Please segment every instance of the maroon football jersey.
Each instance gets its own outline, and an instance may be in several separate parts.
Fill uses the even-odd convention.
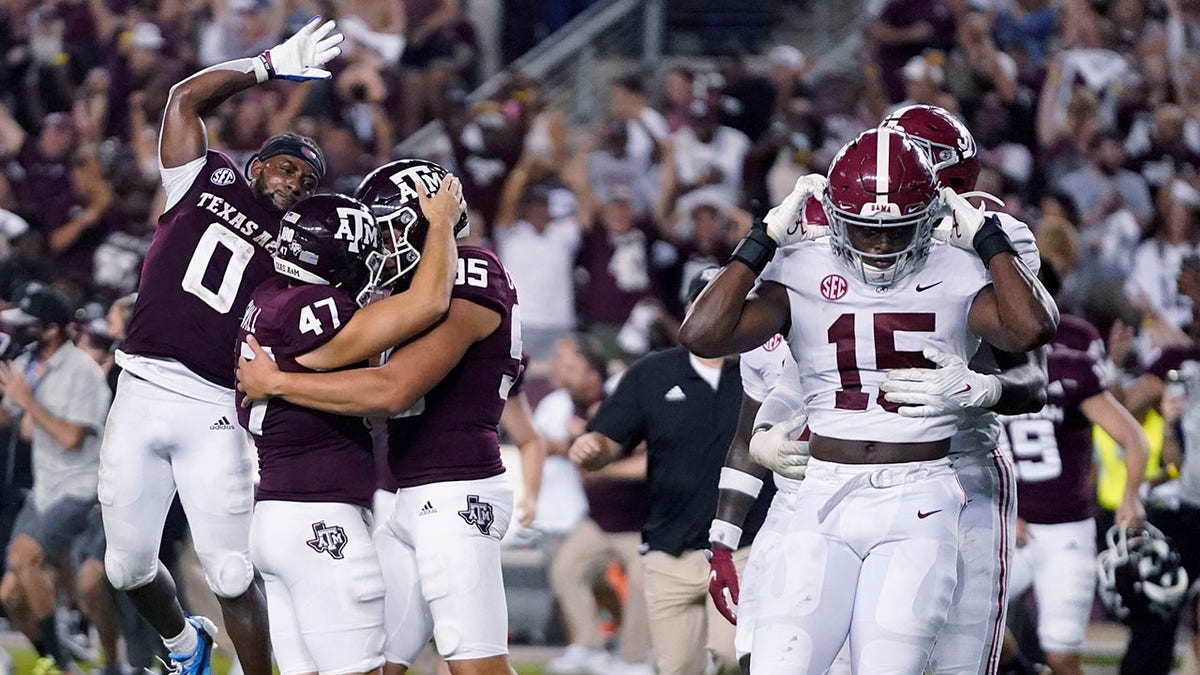
[[[364,418],[318,411],[274,398],[247,408],[240,407],[244,394],[238,392],[238,422],[252,434],[259,453],[260,477],[256,500],[343,502],[370,508],[376,482],[371,437]],[[253,292],[240,326],[238,346],[251,334],[270,352],[281,370],[289,372],[313,372],[296,362],[296,358],[328,342],[350,319],[358,307],[343,290],[321,285],[290,286],[287,279],[274,275]]]
[[[465,246],[458,249],[458,271],[451,297],[470,301],[497,312],[501,318],[499,326],[488,336],[472,345],[453,369],[406,413],[388,421],[389,466],[396,486],[401,488],[446,481],[474,480],[498,475],[504,471],[499,452],[498,426],[505,400],[520,372],[521,344],[516,291],[498,258],[487,249]]]
[[[124,352],[137,355],[174,359],[205,380],[230,389],[234,388],[234,349],[239,322],[253,289],[274,274],[271,253],[280,218],[261,205],[230,159],[222,153],[209,151],[203,168],[184,197],[161,216],[144,262],[136,302],[130,318]]]
[[[1030,523],[1051,524],[1080,521],[1092,516],[1094,497],[1088,478],[1093,456],[1092,425],[1080,408],[1082,402],[1105,391],[1107,386],[1102,368],[1095,357],[1085,352],[1055,347],[1048,356],[1048,374],[1047,403],[1041,412],[1016,416],[1002,416],[1006,433],[1001,435],[1001,445],[1007,444],[1013,457],[1018,481],[1018,516]]]

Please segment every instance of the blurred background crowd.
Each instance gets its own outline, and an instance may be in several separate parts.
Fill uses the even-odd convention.
[[[211,146],[243,162],[270,135],[289,130],[312,136],[325,151],[330,167],[322,188],[349,192],[370,169],[396,157],[418,155],[440,162],[463,179],[475,242],[496,249],[518,288],[525,345],[532,361],[525,388],[538,407],[539,430],[560,452],[548,464],[538,526],[544,537],[563,537],[585,519],[593,493],[562,454],[604,393],[602,382],[632,358],[673,343],[690,279],[705,267],[722,264],[754,218],[781,200],[801,174],[824,171],[839,146],[901,105],[927,102],[955,111],[977,138],[983,168],[978,184],[1034,229],[1062,309],[1094,323],[1115,386],[1139,376],[1167,348],[1193,344],[1200,290],[1200,0],[867,0],[846,2],[745,0],[733,8],[714,0],[8,0],[0,4],[0,304],[16,304],[31,280],[54,286],[77,308],[77,336],[97,344],[101,362],[122,337],[120,310],[133,290],[163,201],[157,162],[158,123],[171,85],[202,67],[270,48],[315,13],[334,18],[349,37],[329,82],[267,83],[212,111],[206,121]],[[13,442],[2,495],[11,502],[24,479]],[[538,627],[527,634],[543,640],[557,631]]]

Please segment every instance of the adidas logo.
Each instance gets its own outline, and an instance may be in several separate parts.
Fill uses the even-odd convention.
[[[437,509],[433,507],[430,501],[426,501],[422,508],[420,510],[418,514],[420,516],[431,515],[429,514],[437,513]]]
[[[674,385],[665,395],[663,400],[670,401],[681,401],[686,400],[686,396],[680,386]]]
[[[223,416],[208,428],[211,430],[231,430],[235,429],[235,425],[231,424],[227,417]]]

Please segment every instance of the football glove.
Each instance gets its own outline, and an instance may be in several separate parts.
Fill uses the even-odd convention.
[[[818,174],[808,174],[798,179],[792,191],[781,203],[770,210],[763,219],[768,235],[781,247],[815,239],[829,234],[828,225],[807,222],[804,211],[806,203],[811,196],[819,199],[827,184],[827,178]]]
[[[269,77],[300,81],[316,79],[329,79],[332,74],[321,67],[343,52],[338,45],[346,38],[343,34],[335,31],[337,25],[332,19],[319,24],[321,16],[315,16],[292,36],[280,44],[265,51],[258,57],[265,66]]]
[[[969,408],[985,408],[994,404],[999,400],[1001,389],[1000,379],[993,375],[978,373],[969,369],[965,361],[958,356],[927,347],[923,352],[925,357],[937,365],[937,369],[919,368],[895,369],[887,371],[887,379],[879,386],[887,401],[904,405],[897,410],[900,415],[908,417],[930,417],[957,413]]]
[[[944,219],[933,232],[934,237],[962,249],[975,252],[986,265],[994,255],[1003,252],[1015,253],[1015,250],[995,216],[988,214],[984,206],[975,207],[966,199],[971,195],[995,201],[1002,205],[1002,201],[988,193],[978,192],[959,194],[951,188],[943,187],[940,191],[943,202],[949,210],[949,217]]]
[[[810,456],[808,440],[797,440],[807,423],[808,415],[800,415],[791,419],[757,431],[752,435],[749,445],[749,455],[753,461],[770,470],[787,478],[799,480],[803,479]]]
[[[718,612],[732,624],[737,624],[736,612],[732,606],[738,604],[739,592],[739,586],[736,568],[732,558],[732,550],[722,547],[713,547],[709,552],[710,571],[708,586],[708,591]]]

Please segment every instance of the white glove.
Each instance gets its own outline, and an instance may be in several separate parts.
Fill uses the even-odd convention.
[[[937,369],[917,368],[894,369],[887,371],[887,379],[880,386],[888,402],[908,404],[898,409],[900,415],[908,417],[929,417],[957,413],[969,408],[985,408],[994,404],[1000,399],[1001,387],[999,378],[994,375],[977,373],[969,369],[965,361],[958,356],[927,347],[923,352],[925,357],[938,365]]]
[[[827,184],[827,178],[818,174],[808,174],[798,179],[791,193],[778,205],[772,208],[763,219],[768,235],[781,247],[818,238],[829,234],[829,227],[806,222],[804,216],[804,207],[809,197],[819,197]]]
[[[752,435],[749,445],[749,455],[754,462],[784,477],[798,480],[804,477],[810,456],[808,441],[796,440],[807,423],[808,415],[800,415],[787,421],[778,423],[767,429],[757,431]]]
[[[968,201],[967,197],[974,197],[993,202],[999,206],[1004,206],[1004,201],[987,192],[977,191],[960,194],[948,187],[944,187],[939,190],[944,203],[950,212],[942,220],[933,232],[934,238],[966,250],[974,252],[974,239],[987,216],[986,209],[982,204],[977,208]]]
[[[976,208],[967,200],[950,188],[944,187],[939,190],[943,201],[949,209],[949,217],[945,218],[934,231],[934,236],[939,239],[957,247],[974,252],[973,239],[985,220],[985,211],[982,207]]]
[[[332,19],[317,26],[321,20],[321,16],[315,16],[292,36],[280,44],[264,52],[260,57],[267,69],[268,77],[295,80],[330,79],[331,73],[321,67],[343,52],[338,45],[346,38],[343,34],[335,31],[336,23]]]

